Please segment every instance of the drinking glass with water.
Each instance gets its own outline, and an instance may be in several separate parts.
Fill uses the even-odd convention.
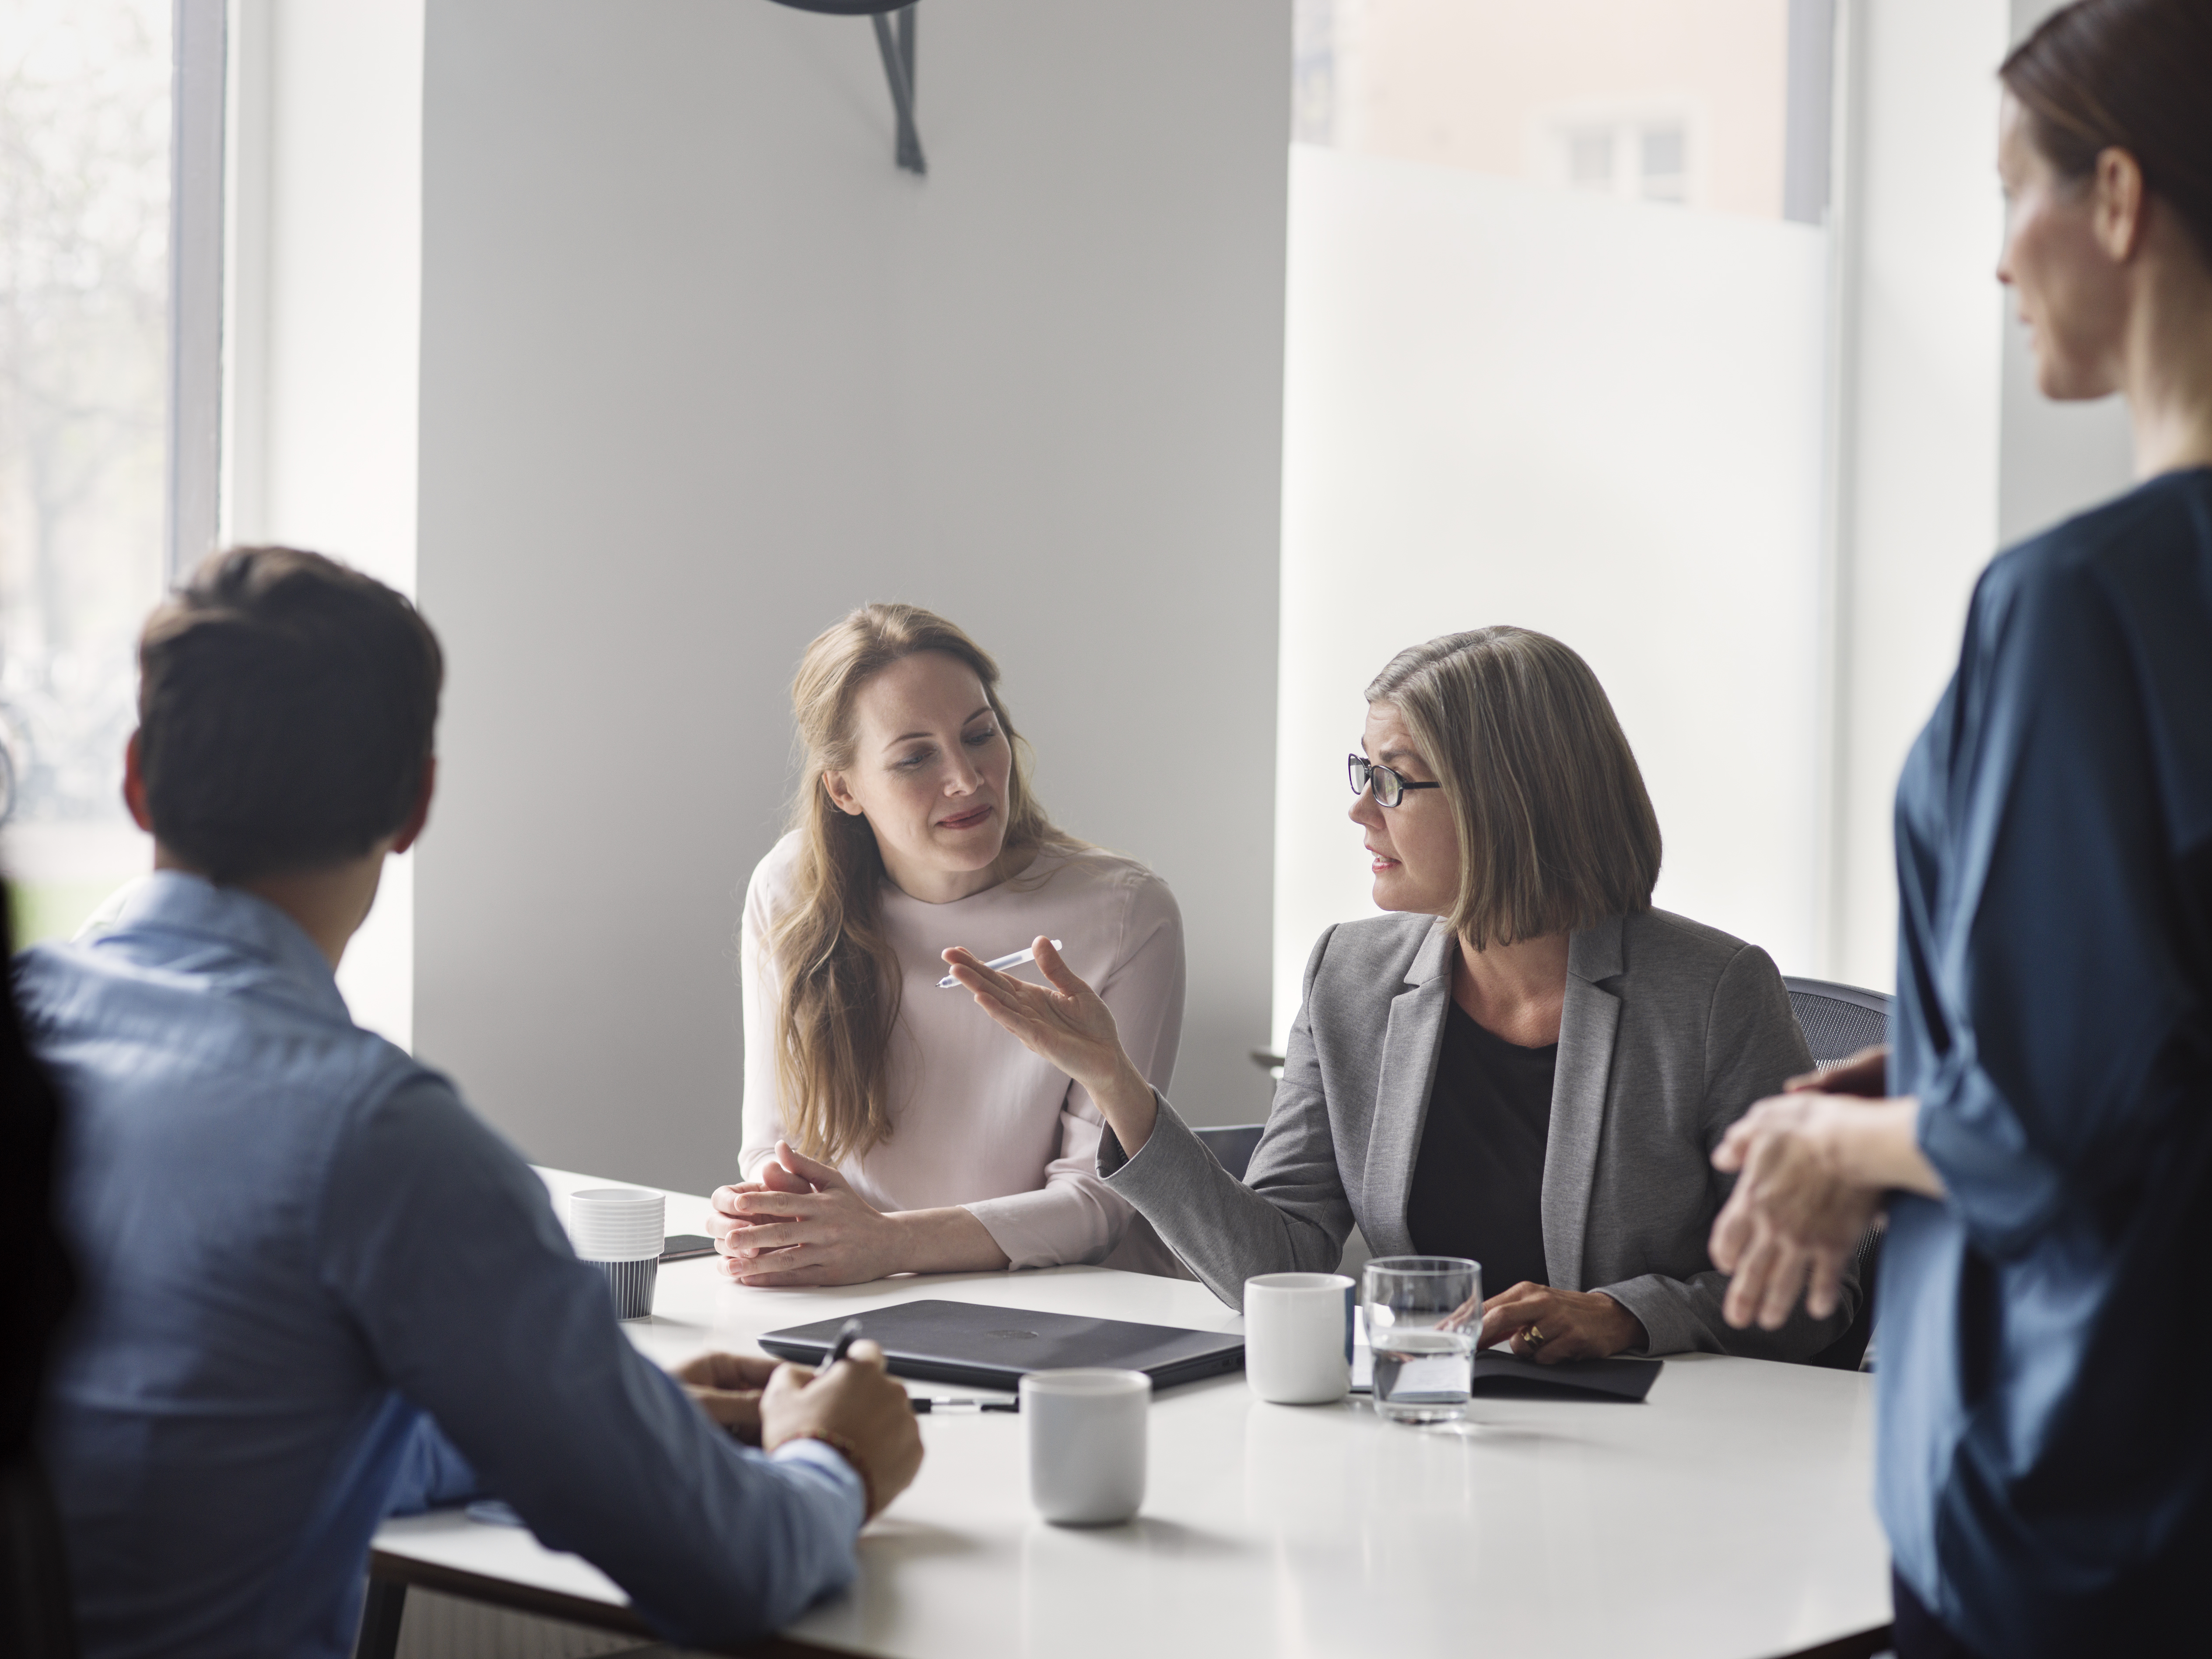
[[[1480,1264],[1462,1258],[1408,1255],[1371,1259],[1364,1268],[1364,1307],[1372,1360],[1372,1396],[1376,1412],[1394,1421],[1419,1424],[1455,1421],[1464,1415],[1469,1396],[1474,1351],[1480,1329],[1481,1284]]]

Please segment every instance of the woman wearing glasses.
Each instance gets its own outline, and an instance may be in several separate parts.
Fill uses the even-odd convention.
[[[1244,1184],[1228,1176],[1121,1049],[1112,1011],[1040,940],[1048,988],[1025,984],[949,951],[955,974],[999,1024],[1080,1083],[1106,1117],[1097,1169],[1217,1294],[1234,1305],[1254,1273],[1334,1269],[1355,1220],[1375,1253],[1462,1255],[1482,1262],[1487,1289],[1482,1340],[1544,1360],[1698,1350],[1805,1359],[1842,1334],[1856,1305],[1855,1285],[1824,1318],[1801,1312],[1775,1330],[1734,1328],[1721,1316],[1725,1282],[1706,1257],[1706,1235],[1727,1190],[1707,1161],[1728,1127],[1751,1103],[1812,1065],[1778,973],[1763,951],[1649,905],[1660,861],[1660,832],[1636,763],[1602,690],[1579,655],[1545,635],[1502,626],[1445,636],[1400,653],[1369,688],[1364,751],[1348,761],[1381,918],[1333,926],[1312,951],[1282,1081]]]
[[[841,1285],[902,1273],[1099,1262],[1138,1271],[1180,1272],[1152,1231],[1093,1170],[1102,1120],[1082,1085],[1005,1042],[956,989],[939,988],[944,947],[957,940],[997,957],[1044,933],[1066,942],[1069,961],[1092,980],[1143,1076],[1165,1086],[1177,1051],[1185,978],[1180,915],[1166,884],[1139,864],[1080,842],[1053,825],[1029,789],[1025,759],[996,690],[997,665],[963,632],[943,618],[909,605],[872,605],[853,612],[811,643],[793,684],[794,712],[807,757],[792,830],[758,866],[748,890],[742,937],[746,1062],[741,1182],[716,1191],[714,1228],[726,1273],[747,1285]]]

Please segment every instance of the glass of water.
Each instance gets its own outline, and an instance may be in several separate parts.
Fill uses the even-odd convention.
[[[1408,1255],[1370,1259],[1364,1269],[1364,1310],[1372,1360],[1372,1394],[1376,1410],[1389,1420],[1417,1424],[1454,1421],[1463,1416],[1468,1401],[1475,1344],[1480,1330],[1481,1278],[1479,1263],[1462,1258]]]

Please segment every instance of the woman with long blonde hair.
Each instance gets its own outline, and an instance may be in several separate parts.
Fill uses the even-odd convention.
[[[741,929],[746,1056],[741,1182],[716,1191],[714,1226],[726,1273],[746,1285],[849,1284],[902,1272],[1097,1263],[1172,1273],[1178,1268],[1150,1227],[1094,1173],[1103,1118],[1084,1088],[1007,1038],[960,993],[939,988],[945,949],[959,945],[987,958],[1019,950],[1040,934],[1059,939],[1111,1006],[1133,1058],[1164,1088],[1177,1050],[1185,981],[1180,914],[1165,883],[1139,863],[1085,844],[1054,826],[1030,791],[1025,751],[999,696],[997,665],[955,624],[913,605],[872,604],[850,613],[810,644],[793,684],[793,712],[806,757],[788,831],[752,874]]]

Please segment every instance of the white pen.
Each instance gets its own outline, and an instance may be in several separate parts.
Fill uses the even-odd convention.
[[[1031,963],[1036,959],[1034,949],[1030,948],[985,963],[983,966],[988,969],[1004,971]],[[949,975],[939,981],[939,988],[955,988],[960,982],[954,977]],[[1061,940],[1053,939],[1048,941],[1055,951],[1062,949]]]

